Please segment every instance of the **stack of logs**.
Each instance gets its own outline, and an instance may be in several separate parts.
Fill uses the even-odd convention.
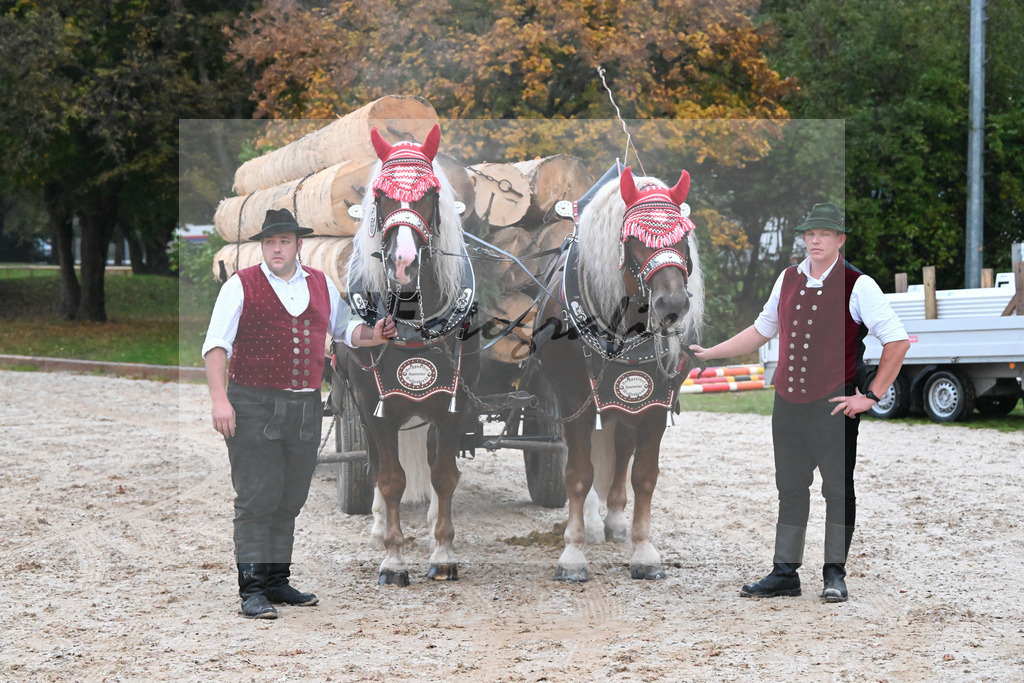
[[[347,215],[349,206],[361,203],[369,173],[376,157],[370,142],[370,129],[375,126],[392,143],[402,140],[422,141],[438,119],[431,105],[420,98],[386,96],[294,142],[243,164],[235,174],[234,189],[238,195],[222,200],[214,216],[215,230],[229,243],[214,257],[213,276],[222,281],[237,269],[260,263],[262,257],[258,243],[247,241],[260,230],[267,209],[288,208],[302,225],[314,229],[316,237],[302,239],[301,263],[324,271],[345,294],[347,263],[358,222]],[[437,157],[459,200],[467,206],[462,218],[466,230],[519,257],[559,246],[572,229],[572,222],[554,215],[556,201],[581,197],[592,184],[592,177],[579,159],[564,155],[511,163],[484,163],[467,165],[443,153]],[[530,277],[517,266],[507,262],[475,260],[480,305],[480,323],[487,329],[499,330],[530,307],[537,290]],[[490,357],[503,362],[519,362],[527,357],[534,312],[529,313],[516,333],[497,342],[487,351]],[[549,258],[524,262],[538,275]]]

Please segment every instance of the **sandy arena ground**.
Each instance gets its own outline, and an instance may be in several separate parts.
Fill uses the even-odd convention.
[[[548,546],[517,547],[503,540],[563,522],[564,512],[531,505],[519,452],[503,451],[462,462],[455,517],[461,581],[440,584],[425,579],[428,551],[424,505],[411,507],[405,517],[415,575],[409,588],[378,587],[376,567],[383,555],[368,544],[369,518],[345,516],[337,507],[333,470],[321,467],[298,525],[295,583],[321,596],[319,607],[283,609],[273,623],[239,617],[230,533],[232,492],[224,443],[209,425],[206,387],[88,376],[0,371],[0,679],[21,681],[124,680],[443,680],[486,681],[688,680],[1020,680],[1024,667],[1024,595],[1021,585],[1024,533],[1024,434],[864,421],[858,470],[860,525],[850,563],[851,602],[831,606],[818,599],[824,502],[814,497],[802,597],[755,601],[738,597],[739,586],[769,569],[775,506],[768,417],[690,413],[666,433],[655,505],[655,538],[669,573],[663,582],[637,582],[628,577],[626,549],[606,544],[590,549],[592,581],[576,586],[551,580],[559,550]]]

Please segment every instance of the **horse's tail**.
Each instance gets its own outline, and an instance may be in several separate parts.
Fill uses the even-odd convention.
[[[406,486],[402,501],[406,503],[420,503],[428,500],[432,489],[427,453],[427,438],[429,426],[425,424],[414,429],[403,429],[398,432],[398,442],[399,460],[406,476]]]

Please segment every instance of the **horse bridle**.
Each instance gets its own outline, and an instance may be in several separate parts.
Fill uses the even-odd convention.
[[[620,269],[625,266],[635,279],[640,289],[640,296],[646,299],[650,294],[651,288],[649,283],[654,274],[660,270],[670,267],[680,268],[684,275],[684,280],[688,285],[689,273],[689,267],[688,258],[683,256],[678,250],[672,247],[667,247],[657,250],[649,256],[645,262],[641,265],[633,253],[625,248],[625,240],[621,240],[620,245],[621,252],[620,263]]]

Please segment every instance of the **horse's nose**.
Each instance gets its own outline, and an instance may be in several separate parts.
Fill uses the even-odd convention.
[[[399,254],[395,259],[395,277],[398,282],[403,285],[409,284],[416,273],[416,257],[410,259]]]
[[[652,308],[655,320],[664,328],[670,327],[680,321],[687,313],[689,309],[689,298],[685,290],[677,290],[669,292],[655,294],[652,303]]]

